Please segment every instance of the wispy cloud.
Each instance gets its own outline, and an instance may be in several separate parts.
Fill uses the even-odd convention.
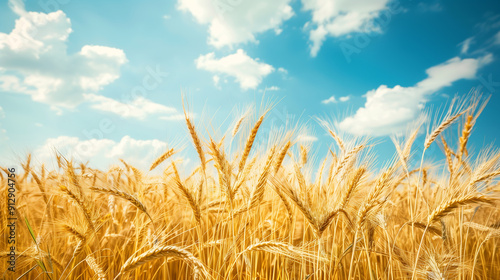
[[[278,91],[281,89],[277,86],[269,86],[271,87],[267,87],[264,89],[260,89],[259,92],[277,91]]]
[[[459,44],[460,46],[461,44],[461,54],[467,54],[472,43],[473,43],[474,37],[470,37],[468,38]]]
[[[499,45],[500,45],[500,31],[499,31],[495,34],[494,39],[494,44]]]
[[[323,104],[337,103],[337,101],[335,97],[333,96],[332,96],[327,99],[321,101],[322,105]]]
[[[116,114],[124,118],[129,118],[144,119],[150,115],[170,116],[178,111],[174,108],[156,103],[142,97],[139,97],[128,103],[124,103],[104,96],[92,94],[85,94],[84,96],[87,102],[91,103],[91,108],[102,111]]]
[[[441,3],[437,1],[433,1],[435,2],[420,2],[418,5],[418,9],[422,12],[440,12],[444,9]]]
[[[318,140],[318,138],[312,135],[306,134],[301,134],[295,139],[299,142],[314,142]]]
[[[342,102],[346,102],[350,100],[350,97],[348,96],[343,96],[338,99],[340,100],[337,100],[335,96],[332,96],[327,99],[321,101],[321,103],[327,105],[325,104],[338,103],[339,101]]]
[[[170,121],[184,121],[185,119],[185,115],[180,113],[176,114],[175,114],[168,116],[162,116],[158,118],[160,119]],[[188,117],[191,119],[195,119],[196,118],[196,114],[192,113],[188,113]]]
[[[288,72],[285,68],[281,67],[279,67],[278,70],[278,72],[285,74],[285,75],[289,73]]]
[[[50,162],[54,156],[53,152],[55,148],[56,150],[68,158],[73,158],[78,161],[84,162],[89,161],[91,165],[104,169],[109,168],[109,165],[117,163],[119,159],[123,159],[128,162],[139,168],[147,169],[153,160],[165,151],[167,147],[167,143],[156,139],[150,140],[138,140],[128,136],[124,136],[121,140],[117,141],[109,139],[92,139],[84,140],[77,137],[63,136],[58,137],[47,139],[44,144],[34,151],[34,156],[42,162]]]

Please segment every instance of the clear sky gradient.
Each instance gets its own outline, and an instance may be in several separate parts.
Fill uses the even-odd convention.
[[[211,133],[222,123],[224,128],[251,103],[259,105],[263,99],[278,101],[263,126],[285,125],[287,113],[297,121],[310,127],[301,139],[318,147],[318,152],[325,152],[333,141],[314,119],[315,115],[337,121],[337,128],[345,135],[374,137],[381,160],[389,158],[395,151],[389,136],[401,132],[425,110],[444,107],[454,95],[465,96],[474,87],[491,98],[476,127],[470,145],[478,147],[494,143],[500,134],[500,1],[471,1],[307,0],[265,0],[91,1],[66,0],[0,1],[0,165],[13,164],[31,152],[38,164],[49,159],[55,149],[97,167],[105,168],[122,158],[144,168],[169,146],[181,146],[189,140],[183,119],[181,92],[184,92],[195,122],[200,128],[207,127]],[[184,144],[187,148],[180,154],[186,165],[198,162],[192,147]],[[457,129],[447,133],[455,138]]]

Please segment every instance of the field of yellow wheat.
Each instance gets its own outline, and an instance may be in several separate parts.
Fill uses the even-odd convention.
[[[204,135],[186,112],[187,133],[198,156],[196,169],[187,174],[173,158],[177,150],[171,147],[152,164],[150,170],[140,170],[123,160],[108,170],[97,170],[56,153],[58,168],[49,171],[43,166],[33,166],[30,155],[22,164],[22,170],[13,171],[7,166],[0,172],[2,195],[0,217],[2,228],[0,268],[4,279],[354,279],[500,279],[500,212],[498,199],[500,167],[500,152],[490,146],[469,154],[467,142],[486,101],[475,96],[452,108],[426,130],[422,122],[412,127],[405,137],[392,138],[395,145],[393,160],[384,164],[375,163],[371,140],[344,136],[323,121],[327,133],[331,135],[332,145],[328,153],[316,161],[310,152],[312,147],[298,142],[295,131],[278,131],[264,144],[256,145],[256,138],[269,110],[242,115],[222,136]],[[437,162],[426,161],[426,153],[433,144],[441,147],[443,161]],[[13,257],[8,240],[13,216],[16,222],[16,244]],[[9,182],[15,182],[15,207],[8,201]],[[451,127],[460,129],[457,137],[444,137]],[[156,175],[148,171],[163,169]],[[15,262],[15,272],[8,269]]]

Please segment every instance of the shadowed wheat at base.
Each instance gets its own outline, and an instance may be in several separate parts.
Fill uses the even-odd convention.
[[[500,165],[500,151],[493,147],[471,147],[475,126],[487,100],[473,95],[451,110],[423,136],[419,133],[428,125],[421,121],[409,129],[407,134],[391,138],[395,146],[388,162],[376,162],[377,151],[369,139],[343,136],[335,126],[320,120],[330,138],[326,146],[302,141],[300,136],[308,127],[298,127],[290,132],[281,128],[266,130],[268,110],[244,112],[225,130],[214,124],[195,126],[189,112],[185,109],[186,137],[192,153],[198,158],[192,166],[178,164],[183,154],[171,145],[156,154],[156,159],[140,168],[122,160],[107,170],[99,170],[56,154],[57,164],[37,166],[35,156],[23,159],[16,191],[16,208],[18,221],[16,238],[16,272],[8,275],[9,245],[7,238],[1,238],[0,268],[7,279],[133,279],[137,280],[154,279],[331,279],[335,280],[348,279],[500,279],[500,256],[497,252],[500,235],[500,210],[498,204]],[[9,234],[9,199],[5,194],[0,205],[0,223],[3,234]],[[0,188],[7,192],[9,169],[0,166]],[[430,154],[431,146],[439,144],[443,153]]]

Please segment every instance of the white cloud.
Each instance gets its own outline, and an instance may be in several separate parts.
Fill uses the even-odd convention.
[[[346,102],[350,100],[350,96],[343,96],[338,99],[342,102]]]
[[[260,33],[270,30],[274,30],[276,34],[280,33],[282,23],[292,17],[294,13],[290,5],[291,0],[272,0],[274,1],[262,0],[247,1],[239,0],[178,0],[178,9],[185,11],[190,12],[200,24],[207,24],[209,27],[209,36],[208,43],[218,48],[225,46],[232,46],[239,43],[253,42],[257,42],[255,36]]]
[[[270,65],[259,61],[248,56],[242,49],[238,49],[236,53],[217,59],[214,53],[210,53],[205,55],[202,55],[195,60],[198,69],[206,70],[213,73],[224,74],[234,77],[239,82],[241,89],[254,89],[261,83],[263,78],[273,72],[274,68]]]
[[[11,9],[21,17],[16,20],[14,29],[8,34],[0,33],[0,91],[23,93],[30,95],[34,101],[50,104],[54,108],[72,108],[84,101],[83,94],[88,93],[96,93],[105,86],[117,79],[120,75],[120,67],[127,62],[125,54],[122,50],[110,47],[89,45],[83,46],[79,52],[72,54],[67,54],[67,39],[72,31],[70,19],[61,11],[49,13],[29,12],[25,11],[22,1],[10,1]]]
[[[13,12],[19,15],[22,15],[26,13],[25,9],[25,5],[23,1],[24,0],[9,0],[8,3],[9,6]]]
[[[277,86],[270,86],[272,87],[267,87],[263,89],[259,89],[259,92],[276,91],[278,91],[281,89]]]
[[[89,161],[90,164],[98,168],[108,168],[110,164],[117,164],[119,159],[122,159],[141,169],[146,170],[153,161],[167,149],[167,143],[157,140],[138,140],[134,139],[129,136],[125,136],[118,142],[108,139],[98,139],[82,140],[76,137],[62,136],[58,136],[60,137],[47,139],[44,145],[35,150],[34,156],[41,162],[51,162],[54,157],[54,151],[56,150],[69,159],[73,158],[78,161],[84,162]]]
[[[170,115],[175,113],[178,111],[174,108],[165,106],[151,101],[142,97],[139,97],[132,101],[128,103],[123,103],[119,101],[106,97],[100,95],[90,94],[84,94],[85,100],[93,104],[90,106],[95,109],[116,114],[122,117],[127,118],[145,119],[149,115]]]
[[[298,136],[296,140],[299,142],[314,142],[318,140],[318,138],[314,136],[306,134],[302,134],[298,135]]]
[[[323,104],[337,103],[337,101],[335,97],[333,96],[332,96],[327,99],[321,101],[322,105]]]
[[[500,45],[500,30],[494,37],[494,44],[499,45]]]
[[[219,87],[220,77],[218,75],[214,75],[213,78],[214,85],[217,87]]]
[[[341,129],[356,135],[385,135],[399,132],[403,130],[409,122],[417,118],[430,95],[444,87],[449,86],[454,82],[463,79],[471,79],[475,77],[478,69],[492,61],[492,55],[490,54],[476,59],[469,58],[463,59],[456,57],[436,66],[434,66],[426,70],[427,78],[419,82],[415,86],[409,87],[403,87],[398,85],[392,88],[382,85],[377,88],[366,93],[366,102],[364,107],[358,109],[354,115],[346,118],[339,124]]]
[[[302,0],[303,9],[312,13],[312,20],[306,24],[306,28],[311,27],[309,37],[311,44],[310,56],[316,56],[320,49],[322,44],[327,36],[337,37],[346,35],[357,32],[380,32],[380,29],[374,25],[374,20],[378,18],[385,9],[387,11],[390,0],[339,0],[335,1],[329,0]]]
[[[289,73],[288,72],[285,68],[281,67],[279,67],[278,70],[278,72],[285,74],[285,75]]]
[[[428,3],[420,2],[418,5],[418,9],[423,12],[439,12],[443,10],[443,6],[438,2],[432,3]]]
[[[0,124],[0,140],[5,140],[7,139],[6,134],[6,130],[2,128],[1,123]],[[0,119],[4,119],[5,117],[5,113],[2,107],[0,107]]]
[[[470,46],[473,42],[474,37],[469,37],[471,38],[468,38],[458,45],[461,45],[461,54],[467,54],[468,50],[469,50]]]
[[[183,114],[173,114],[175,115],[165,116],[160,117],[160,119],[170,121],[181,121],[185,120],[185,115]],[[192,116],[191,117],[192,119]]]
[[[343,96],[339,98],[339,100],[336,99],[335,96],[332,96],[327,99],[321,101],[322,104],[325,104],[338,103],[338,101],[343,102],[348,102],[346,101],[350,100],[350,96]]]

